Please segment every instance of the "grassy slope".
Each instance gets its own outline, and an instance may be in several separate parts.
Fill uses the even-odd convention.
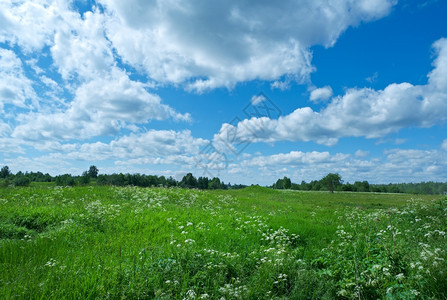
[[[424,287],[417,288],[417,280],[410,277],[420,275],[411,273],[410,263],[415,257],[401,254],[408,247],[416,247],[410,238],[401,238],[393,242],[395,229],[383,239],[377,240],[377,235],[391,224],[398,228],[416,230],[420,225],[402,218],[392,222],[388,212],[404,210],[411,195],[395,194],[301,192],[293,191],[277,191],[259,187],[252,187],[235,191],[207,191],[98,187],[58,188],[44,187],[17,189],[0,189],[0,295],[5,298],[171,298],[218,297],[251,299],[282,297],[309,298],[358,297],[384,297],[391,287],[400,294],[414,290],[413,296],[430,287],[424,295],[428,297],[442,294],[444,287],[431,288],[429,277]],[[421,216],[415,208],[410,218],[421,219],[432,227],[421,233],[420,240],[430,244],[432,250],[445,245],[445,239],[439,238],[432,240],[423,236],[426,232],[445,231],[445,224],[434,218],[427,217],[428,208],[420,208]],[[378,275],[373,291],[369,291],[366,281],[373,273],[368,269],[378,265],[388,269],[396,263],[396,255],[403,266],[391,271],[390,276]],[[424,203],[431,203],[436,196],[416,196]],[[430,264],[437,256],[440,265],[446,254],[440,253],[430,259]],[[409,279],[404,282],[396,281],[396,276],[402,273]],[[368,273],[352,272],[353,256],[357,268]],[[338,243],[337,249],[346,249],[335,256],[333,240]],[[355,236],[341,235],[341,225]],[[438,212],[445,217],[445,211],[442,207]],[[381,221],[370,224],[374,218]],[[415,249],[415,256],[422,249]]]

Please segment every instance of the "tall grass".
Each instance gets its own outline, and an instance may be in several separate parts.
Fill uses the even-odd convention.
[[[222,299],[277,299],[284,298],[307,299],[366,299],[389,298],[397,299],[444,298],[447,292],[446,258],[447,200],[432,196],[413,200],[409,195],[345,193],[313,193],[271,190],[257,187],[236,191],[207,191],[155,188],[78,187],[74,188],[42,187],[0,189],[0,297],[7,299],[46,299],[50,298],[87,299]]]

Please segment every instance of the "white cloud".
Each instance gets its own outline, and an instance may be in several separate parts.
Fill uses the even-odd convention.
[[[370,155],[370,152],[368,151],[360,150],[360,149],[356,151],[354,155],[355,155],[355,157],[361,158],[366,157]]]
[[[441,148],[446,151],[447,151],[447,139],[444,139],[442,143]]]
[[[392,149],[384,152],[382,156],[366,158],[342,153],[331,154],[327,152],[319,152],[315,151],[309,152],[294,151],[266,156],[261,156],[244,160],[237,164],[232,164],[227,172],[233,176],[239,175],[241,179],[245,178],[260,178],[262,184],[270,184],[288,174],[294,182],[317,180],[331,172],[339,172],[345,182],[351,182],[359,180],[367,180],[372,183],[379,183],[400,182],[443,181],[447,180],[445,169],[447,165],[446,154],[436,150],[411,150]],[[259,172],[263,174],[262,179],[255,175]]]
[[[434,43],[434,48],[438,56],[433,63],[434,69],[430,73],[427,85],[413,85],[409,83],[391,84],[382,90],[375,90],[368,88],[355,88],[347,90],[343,96],[334,97],[328,105],[320,111],[315,111],[309,107],[299,108],[288,115],[273,119],[267,117],[246,119],[238,123],[236,127],[228,124],[223,124],[219,134],[215,135],[216,140],[231,129],[237,138],[235,142],[245,141],[258,142],[272,142],[284,140],[293,141],[315,141],[321,144],[334,145],[340,137],[357,137],[378,138],[410,126],[429,127],[447,121],[447,72],[447,39],[442,39]]]
[[[107,16],[107,35],[120,56],[128,63],[144,71],[152,78],[160,82],[183,83],[188,87],[199,92],[221,86],[231,87],[239,82],[257,79],[264,80],[275,80],[286,74],[298,80],[306,79],[312,71],[310,46],[318,44],[326,46],[332,46],[340,34],[350,26],[382,17],[389,13],[395,1],[387,0],[350,1],[340,0],[334,2],[325,0],[283,1],[279,4],[253,1],[184,1],[180,2],[152,1],[144,2],[136,0],[124,2],[113,0],[103,0]]]
[[[67,20],[68,24],[64,24],[63,28],[58,28],[55,34],[51,52],[54,62],[63,78],[68,79],[78,77],[81,81],[94,79],[103,76],[111,71],[111,69],[115,64],[110,42],[106,39],[104,31],[104,16],[99,13],[86,12],[82,19],[79,17]]]
[[[61,111],[50,114],[35,113],[19,116],[21,123],[14,130],[13,137],[29,140],[40,141],[50,139],[83,139],[95,136],[116,133],[128,123],[144,124],[152,120],[163,120],[169,118],[184,121],[190,120],[190,114],[180,114],[170,107],[161,103],[159,96],[148,93],[143,83],[130,80],[127,75],[122,72],[116,70],[104,78],[97,78],[83,84],[76,90],[75,97],[66,111]]]
[[[246,167],[251,166],[249,167],[257,166],[255,167],[274,166],[295,166],[313,164],[329,164],[344,160],[350,155],[342,154],[336,154],[335,156],[331,156],[329,152],[320,152],[314,151],[310,152],[292,151],[288,153],[282,153],[269,156],[261,156],[253,158],[249,160],[244,161],[240,166]]]
[[[332,88],[330,86],[326,86],[324,87],[315,89],[311,91],[310,97],[309,99],[314,102],[316,102],[324,100],[328,100],[333,94]]]
[[[32,86],[32,83],[24,74],[23,68],[21,60],[17,57],[13,51],[1,48],[0,49],[0,113],[4,113],[3,109],[5,104],[11,104],[18,107],[23,108],[31,107],[33,104],[36,105],[37,101],[35,92]]]
[[[61,11],[68,12],[68,2],[62,1],[47,1],[40,0],[36,1],[0,1],[0,20],[2,26],[0,28],[0,42],[11,42],[18,45],[27,52],[38,50],[51,43],[52,37],[60,21]]]
[[[376,81],[379,75],[378,76],[378,72],[376,72],[371,76],[366,78],[365,80],[370,83],[372,84],[373,83]]]

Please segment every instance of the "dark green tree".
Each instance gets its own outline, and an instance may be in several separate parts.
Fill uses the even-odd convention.
[[[199,177],[198,180],[198,186],[196,186],[200,189],[208,189],[209,181],[210,180],[206,177]]]
[[[31,180],[26,176],[25,175],[21,175],[19,176],[15,176],[13,181],[13,185],[16,186],[29,186]]]
[[[197,179],[191,174],[193,173],[187,173],[183,178],[181,182],[181,186],[183,187],[192,188],[197,188]]]
[[[283,185],[284,189],[290,189],[291,187],[291,183],[292,185],[290,178],[286,177],[284,177],[283,180]]]
[[[93,165],[91,166],[90,167],[88,171],[88,175],[92,178],[97,178],[99,171],[97,167]]]
[[[85,170],[80,178],[80,183],[85,185],[90,183],[91,178],[89,174],[90,173],[86,171]]]
[[[282,179],[278,179],[274,185],[273,183],[273,188],[276,189],[284,189],[284,180]]]
[[[208,188],[211,189],[220,189],[221,187],[221,183],[219,178],[215,177],[210,181],[209,180]]]
[[[6,178],[10,176],[11,175],[11,171],[10,171],[8,166],[5,166],[1,168],[0,173],[0,178]]]
[[[320,180],[321,185],[325,187],[326,189],[332,193],[333,193],[336,188],[342,184],[341,176],[337,173],[330,173],[328,174]]]
[[[167,187],[173,187],[177,186],[177,182],[171,175],[166,181]]]

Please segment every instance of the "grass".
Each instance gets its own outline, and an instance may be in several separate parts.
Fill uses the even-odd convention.
[[[439,196],[416,196],[402,194],[336,193],[279,191],[258,187],[226,191],[204,191],[177,189],[91,186],[87,187],[64,188],[43,185],[26,188],[0,188],[0,297],[7,299],[46,299],[50,298],[115,299],[119,298],[142,299],[310,299],[378,299],[444,299],[447,292],[446,258],[447,201]]]

